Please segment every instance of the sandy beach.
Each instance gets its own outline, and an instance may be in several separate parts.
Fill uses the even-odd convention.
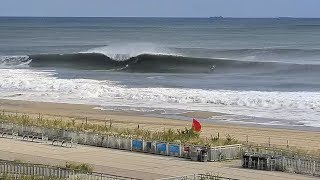
[[[38,116],[40,114],[47,118],[51,118],[74,119],[78,121],[84,121],[87,116],[88,121],[94,123],[104,123],[112,120],[113,126],[118,127],[135,128],[139,125],[142,128],[160,131],[165,128],[180,129],[191,126],[191,117],[189,121],[145,116],[145,114],[141,112],[123,111],[108,111],[96,109],[95,106],[74,104],[54,103],[10,100],[1,99],[0,102],[0,109],[6,112],[17,113],[24,113],[29,115]],[[294,130],[279,128],[255,127],[242,125],[224,124],[215,124],[203,122],[202,123],[203,128],[200,136],[207,137],[215,136],[219,133],[220,137],[224,137],[228,134],[245,143],[248,139],[249,143],[262,144],[266,146],[269,145],[269,137],[271,146],[284,147],[288,144],[290,148],[296,148],[308,151],[313,154],[318,154],[320,149],[320,132],[298,130]],[[195,112],[193,113],[189,113],[188,116],[198,118],[212,116],[213,113],[203,112]]]

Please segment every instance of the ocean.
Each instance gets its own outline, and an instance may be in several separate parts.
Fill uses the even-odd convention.
[[[174,116],[183,112],[198,111],[220,112],[221,116],[216,116],[204,120],[225,123],[233,123],[295,127],[320,127],[320,19],[278,18],[252,19],[238,18],[42,18],[0,17],[0,98],[8,99],[91,104],[103,109],[141,111],[162,116]]]

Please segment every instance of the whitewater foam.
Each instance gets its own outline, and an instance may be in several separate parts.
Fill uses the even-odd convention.
[[[112,44],[112,45],[95,48],[80,52],[81,53],[96,53],[103,54],[114,60],[121,61],[127,60],[133,57],[135,57],[143,54],[162,55],[168,55],[177,56],[180,54],[173,52],[173,51],[163,47],[150,43],[132,43],[128,44]]]
[[[15,94],[22,94],[18,96],[9,97],[15,99],[73,103],[82,103],[106,106],[120,106],[159,108],[167,108],[189,110],[197,110],[217,112],[239,115],[279,119],[286,119],[293,122],[301,122],[305,125],[320,127],[319,116],[320,118],[320,92],[272,92],[250,91],[212,90],[169,88],[131,88],[121,85],[114,81],[103,81],[87,79],[61,79],[56,77],[55,71],[38,71],[27,69],[1,69],[0,74],[0,98],[6,98]]]
[[[27,66],[31,61],[31,59],[29,59],[29,56],[0,56],[0,67],[4,67],[8,68],[9,67],[27,67]]]

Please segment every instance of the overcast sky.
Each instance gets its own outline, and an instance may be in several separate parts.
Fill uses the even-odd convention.
[[[236,17],[320,17],[320,0],[0,0],[0,16],[60,16],[67,17],[71,16],[92,17],[150,17],[206,17],[213,16]]]

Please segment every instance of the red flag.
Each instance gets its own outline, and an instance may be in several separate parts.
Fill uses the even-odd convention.
[[[192,127],[192,129],[196,131],[196,132],[200,132],[201,130],[201,125],[199,121],[197,119],[193,118]]]

